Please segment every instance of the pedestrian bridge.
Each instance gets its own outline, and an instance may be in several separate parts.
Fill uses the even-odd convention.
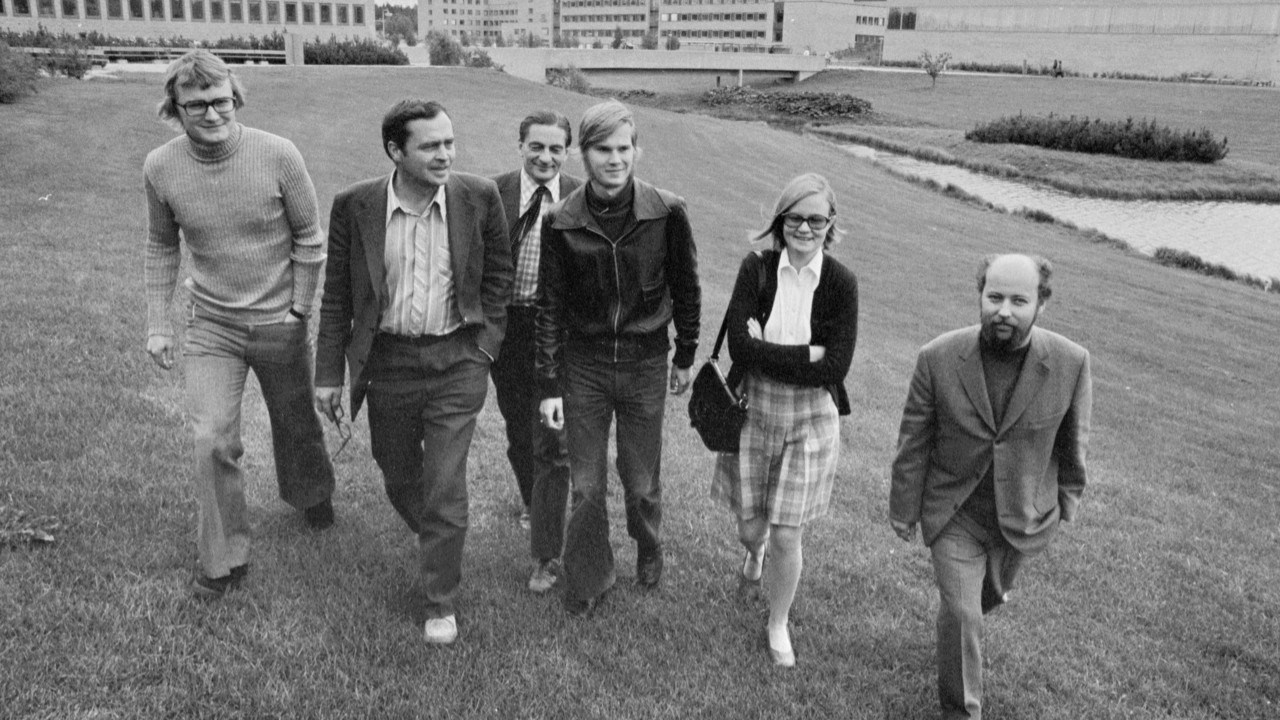
[[[714,77],[717,83],[741,85],[745,82],[772,79],[791,81],[803,80],[823,70],[826,64],[822,56],[804,55],[682,50],[642,50],[539,48],[507,48],[489,47],[484,49],[496,64],[502,65],[506,73],[540,83],[545,82],[547,69],[574,66],[594,82],[599,78],[607,77],[616,86],[618,79],[644,80],[638,87],[650,85],[656,77],[664,75]]]

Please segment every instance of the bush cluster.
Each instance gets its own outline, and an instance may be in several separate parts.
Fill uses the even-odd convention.
[[[1195,131],[1178,131],[1158,125],[1154,120],[1133,121],[1132,117],[1123,122],[1074,117],[1064,118],[1051,114],[1046,117],[1026,116],[1021,114],[977,126],[965,134],[967,140],[986,143],[1013,143],[1086,153],[1116,155],[1121,157],[1162,161],[1214,163],[1227,155],[1227,139],[1216,140],[1206,129]]]
[[[730,86],[708,90],[702,97],[703,102],[712,106],[731,105],[750,105],[764,108],[788,115],[818,119],[844,117],[869,112],[872,106],[870,102],[848,94],[807,92],[795,93],[765,93],[747,87]]]
[[[1164,247],[1158,247],[1153,254],[1155,261],[1162,265],[1179,268],[1205,275],[1243,283],[1247,285],[1272,292],[1280,292],[1280,279],[1276,278],[1263,279],[1249,274],[1239,273],[1224,265],[1209,262],[1190,252]]]
[[[591,93],[591,86],[583,73],[574,64],[566,67],[551,67],[546,70],[547,83],[552,86],[584,94]]]
[[[281,51],[285,50],[285,35],[278,31],[274,31],[270,34],[259,38],[251,34],[246,39],[238,36],[232,36],[228,38],[221,38],[208,47],[215,49],[264,50]]]
[[[39,68],[28,54],[12,51],[7,43],[0,39],[0,103],[11,103],[25,96],[36,92],[39,75]]]
[[[464,52],[461,44],[449,35],[439,30],[432,30],[427,33],[425,39],[428,49],[430,63],[434,66],[453,66],[462,65],[465,60]]]
[[[309,42],[304,45],[304,64],[311,65],[406,65],[410,62],[406,55],[397,48],[391,48],[380,42],[371,38],[348,39],[339,41],[332,35],[327,41]]]

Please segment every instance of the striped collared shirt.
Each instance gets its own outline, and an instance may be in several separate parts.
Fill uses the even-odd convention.
[[[449,245],[445,188],[441,185],[422,215],[411,212],[395,195],[394,174],[388,182],[384,263],[388,293],[388,305],[383,311],[379,327],[382,331],[405,336],[442,335],[452,332],[462,325],[455,298]],[[422,317],[415,317],[413,310],[415,297],[414,278],[418,258],[424,259],[428,267],[425,309]]]
[[[560,200],[560,182],[558,174],[544,185],[549,192],[549,196],[541,205],[538,219],[527,232],[519,247],[518,255],[515,259],[515,270],[512,305],[534,305],[537,297],[537,286],[541,248],[540,237],[542,226],[542,219],[550,206]],[[520,202],[519,206],[521,216],[528,210],[539,184],[522,168],[520,174],[521,179]]]
[[[809,263],[798,268],[791,265],[788,252],[784,249],[780,254],[777,276],[777,290],[770,316],[763,331],[765,341],[787,345],[809,345],[811,338],[811,317],[814,292],[820,278],[824,252],[819,251]]]

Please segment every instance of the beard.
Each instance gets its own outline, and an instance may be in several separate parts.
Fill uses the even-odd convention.
[[[983,343],[986,348],[999,354],[1007,354],[1019,349],[1026,341],[1035,322],[1022,327],[1001,321],[993,315],[983,320],[980,336]],[[998,330],[1000,328],[1008,328],[1012,331],[1002,337]]]

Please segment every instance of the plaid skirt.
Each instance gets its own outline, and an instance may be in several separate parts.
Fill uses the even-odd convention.
[[[725,504],[742,520],[765,515],[771,524],[797,527],[826,513],[829,506],[839,454],[839,415],[835,404],[827,389],[795,386],[767,378],[757,372],[751,372],[743,382],[750,405],[741,435],[739,453],[718,453],[710,496]]]

